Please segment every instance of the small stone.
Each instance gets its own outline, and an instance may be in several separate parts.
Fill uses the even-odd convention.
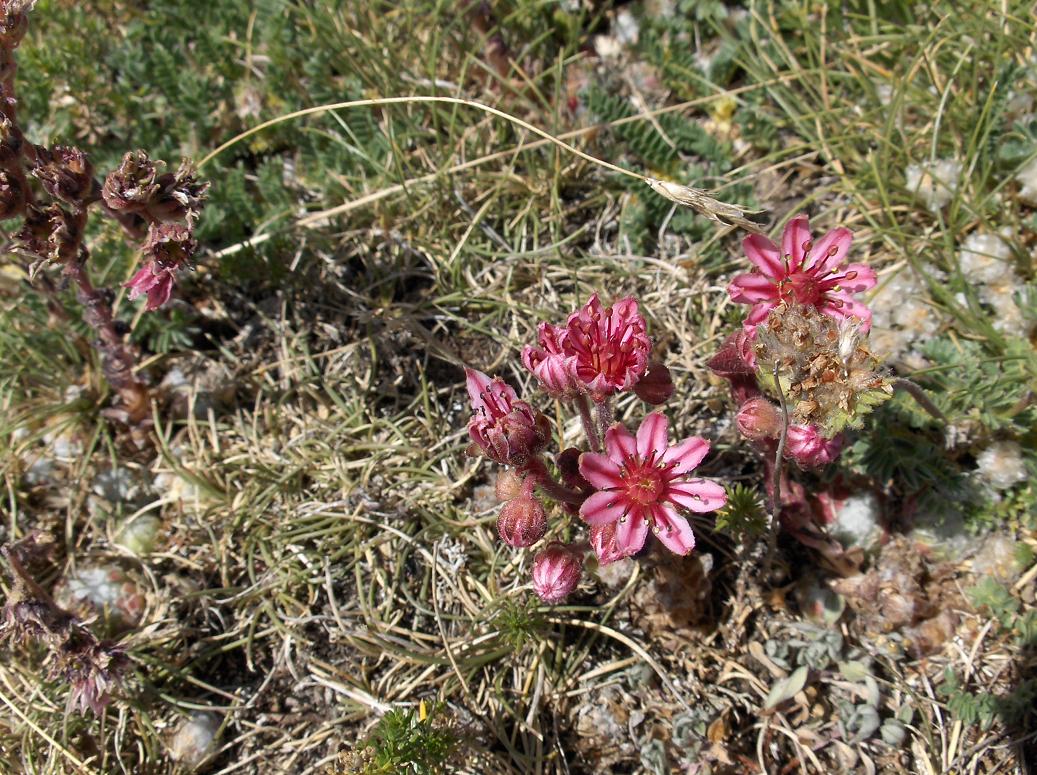
[[[992,577],[1002,582],[1009,582],[1014,581],[1021,571],[1017,559],[1018,543],[1004,535],[995,534],[987,537],[972,562],[972,569],[977,578]]]
[[[145,607],[145,598],[138,585],[117,566],[89,566],[77,568],[73,573],[57,585],[54,593],[55,601],[62,607],[89,616],[102,615],[113,630],[118,631],[134,627],[140,622]]]
[[[181,723],[169,742],[169,752],[172,759],[190,772],[197,773],[203,771],[216,751],[216,736],[220,726],[219,720],[215,714],[202,712],[195,712]]]
[[[1014,441],[1000,441],[990,445],[977,456],[977,469],[979,476],[985,480],[997,490],[1006,490],[1027,479],[1028,474],[1020,445]]]
[[[116,544],[138,556],[142,556],[151,552],[155,547],[162,524],[161,518],[152,514],[144,514],[127,521],[120,527],[116,539]]]
[[[853,494],[843,501],[836,509],[836,518],[829,528],[831,535],[847,548],[858,547],[868,550],[876,546],[883,533],[883,529],[880,523],[881,511],[877,497],[872,492]]]
[[[910,165],[906,171],[906,187],[926,204],[928,209],[935,212],[941,209],[953,199],[958,186],[958,180],[962,170],[962,163],[952,159],[940,159],[935,162]]]

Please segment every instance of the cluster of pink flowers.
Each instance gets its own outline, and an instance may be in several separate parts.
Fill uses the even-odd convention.
[[[530,548],[543,540],[548,531],[548,511],[543,498],[553,499],[588,527],[588,541],[550,542],[534,557],[532,579],[534,591],[545,603],[560,603],[579,586],[586,551],[591,550],[602,566],[643,551],[651,533],[668,549],[683,556],[693,550],[696,541],[686,514],[715,511],[727,502],[722,486],[690,475],[709,451],[709,442],[696,436],[670,445],[668,422],[659,411],[647,414],[635,435],[612,418],[615,395],[630,391],[654,406],[667,401],[674,389],[667,367],[651,360],[651,342],[636,300],[626,297],[605,308],[595,294],[584,307],[570,315],[564,326],[540,324],[537,345],[524,348],[521,360],[549,396],[575,407],[582,421],[590,451],[572,447],[550,457],[544,454],[551,438],[549,421],[502,380],[467,368],[467,386],[473,412],[468,428],[473,451],[509,468],[498,476],[497,495],[503,502],[497,525],[501,540],[515,548]]]
[[[732,301],[752,306],[740,330],[730,335],[709,364],[713,371],[730,382],[733,396],[740,407],[736,422],[740,433],[769,452],[776,450],[784,419],[776,405],[763,395],[758,379],[754,345],[758,327],[767,326],[770,316],[788,304],[809,307],[838,320],[852,321],[862,333],[870,329],[871,311],[854,296],[875,286],[876,274],[864,264],[846,262],[853,235],[850,230],[842,227],[832,230],[815,242],[809,230],[807,215],[792,218],[784,230],[780,247],[760,235],[751,235],[742,242],[746,255],[754,270],[735,276],[727,289]],[[840,454],[843,442],[841,434],[827,439],[816,426],[791,424],[786,428],[784,455],[804,468],[818,468],[833,462]]]

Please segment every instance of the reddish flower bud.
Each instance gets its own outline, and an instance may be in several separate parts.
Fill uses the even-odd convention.
[[[647,373],[636,383],[633,389],[636,395],[642,400],[652,405],[660,405],[666,402],[672,395],[674,391],[674,384],[668,368],[660,362],[654,362],[649,365]]]
[[[466,368],[467,388],[474,412],[468,426],[470,436],[488,458],[504,465],[522,465],[531,456],[538,454],[546,445],[550,438],[550,423],[543,414],[535,410],[526,402],[518,400],[515,391],[499,378],[490,379],[486,374]]]
[[[543,322],[538,326],[538,339],[539,347],[528,346],[524,347],[521,356],[522,364],[537,378],[548,395],[559,400],[569,400],[580,392],[574,372],[576,357],[564,351],[564,344],[566,329]]]
[[[579,460],[582,450],[571,446],[560,453],[556,457],[556,462],[562,480],[566,487],[580,491],[589,491],[593,489],[589,482],[579,473]]]
[[[785,456],[791,458],[802,467],[817,468],[829,464],[839,457],[844,439],[840,433],[831,439],[826,439],[821,435],[816,426],[810,425],[790,425],[787,430]]]
[[[590,543],[600,565],[607,565],[629,556],[629,552],[625,552],[618,546],[616,538],[616,530],[618,521],[590,526]]]
[[[777,438],[780,434],[782,422],[779,408],[764,397],[756,397],[744,402],[739,411],[736,418],[736,424],[742,435],[753,441],[758,441]]]
[[[752,346],[752,336],[742,329],[733,333],[726,338],[718,352],[707,362],[707,366],[717,375],[726,378],[755,376],[755,356]]]
[[[550,544],[535,556],[532,574],[534,590],[540,599],[546,603],[553,604],[561,602],[577,588],[582,574],[583,563],[581,554],[569,546],[556,542]]]
[[[536,497],[521,496],[503,504],[497,523],[498,533],[504,542],[514,548],[528,548],[544,537],[547,529],[547,518],[542,504]]]
[[[495,495],[500,502],[505,503],[519,497],[523,494],[524,486],[524,480],[514,472],[509,470],[503,470],[498,473],[495,483]]]

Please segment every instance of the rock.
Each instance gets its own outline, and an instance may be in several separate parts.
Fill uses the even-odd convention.
[[[178,726],[169,743],[169,754],[172,759],[191,773],[203,772],[216,750],[216,736],[221,723],[215,714],[203,712],[195,712]]]

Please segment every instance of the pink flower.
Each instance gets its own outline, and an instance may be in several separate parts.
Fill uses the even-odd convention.
[[[831,439],[827,439],[822,436],[816,426],[810,425],[793,425],[788,426],[786,438],[785,456],[794,460],[803,467],[815,468],[824,466],[837,459],[841,451],[843,440],[842,434],[837,435]]]
[[[753,271],[735,277],[727,289],[733,301],[753,305],[743,325],[749,331],[766,319],[771,309],[783,302],[792,302],[813,307],[837,319],[855,318],[861,321],[863,330],[870,328],[871,312],[864,304],[854,299],[852,295],[873,288],[877,281],[874,272],[864,264],[845,264],[846,258],[852,239],[852,231],[842,227],[830,231],[815,243],[809,231],[807,215],[799,215],[784,228],[781,249],[763,236],[753,234],[744,240],[743,245],[746,255],[755,266]]]
[[[534,591],[542,601],[552,604],[561,602],[577,588],[582,574],[582,557],[578,552],[566,545],[554,541],[535,556],[532,574]]]
[[[144,256],[143,265],[126,285],[130,289],[129,298],[134,299],[142,295],[147,295],[146,310],[151,311],[163,306],[171,297],[176,271],[188,264],[197,246],[190,226],[174,223],[150,224],[147,240],[143,248]]]
[[[595,401],[601,401],[613,393],[632,389],[647,370],[651,344],[646,332],[646,320],[639,314],[637,301],[630,297],[622,299],[609,308],[603,308],[595,293],[583,308],[569,316],[565,328],[544,323],[539,327],[538,347],[527,346],[522,353],[523,363],[540,381],[549,394],[559,398],[570,398],[576,393],[589,393]]]
[[[129,296],[131,300],[146,294],[147,300],[144,308],[148,311],[152,311],[161,307],[168,302],[171,296],[174,284],[174,271],[149,262],[136,272],[132,279],[124,285],[129,289]]]
[[[616,522],[616,547],[625,555],[634,554],[642,548],[650,528],[672,552],[683,555],[690,553],[696,542],[687,519],[677,513],[679,508],[703,513],[715,510],[727,503],[723,487],[713,482],[687,477],[709,451],[710,443],[696,436],[669,447],[667,419],[660,413],[651,413],[644,418],[635,438],[623,425],[615,424],[607,431],[605,439],[606,454],[584,453],[580,460],[580,473],[598,490],[585,501],[580,510],[581,515],[592,527]]]
[[[524,346],[521,357],[523,364],[539,381],[547,393],[553,398],[567,400],[579,393],[575,373],[575,355],[566,352],[563,343],[567,334],[567,330],[542,321],[538,328],[538,339],[539,347]]]
[[[550,437],[550,424],[544,415],[536,411],[526,402],[518,400],[515,391],[500,378],[491,379],[484,373],[466,368],[467,387],[473,410],[473,415],[468,424],[469,435],[487,457],[503,465],[520,465],[543,449]]]

